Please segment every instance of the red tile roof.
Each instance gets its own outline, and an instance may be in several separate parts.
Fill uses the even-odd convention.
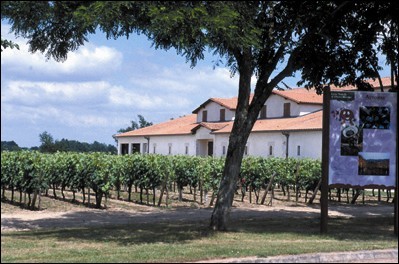
[[[213,102],[225,107],[230,110],[234,110],[236,109],[237,101],[237,97],[232,97],[234,98],[211,98],[206,101],[197,108],[191,112],[195,114],[202,108],[205,107],[208,103]]]
[[[323,102],[323,96],[321,95],[316,94],[315,90],[313,89],[309,90],[305,88],[296,88],[294,89],[281,91],[279,90],[273,90],[273,94],[279,95],[285,98],[295,102],[299,104],[317,104],[321,105]]]
[[[322,130],[322,111],[320,110],[315,112],[301,116],[288,118],[277,118],[265,119],[257,120],[251,132],[261,132],[284,131],[295,131],[318,130]],[[218,134],[223,133],[230,133],[233,125],[233,120],[228,125],[221,129],[212,133]]]
[[[197,118],[195,114],[191,114],[183,117],[178,118],[157,124],[139,129],[119,134],[116,135],[116,137],[144,136],[150,136],[171,135],[185,135],[192,134],[192,130],[198,125],[196,118]]]
[[[195,133],[199,128],[204,127],[211,131],[215,131],[223,128],[227,126],[231,122],[202,122],[197,125],[197,126],[192,129],[192,132]]]
[[[379,80],[378,79],[372,80],[373,79],[368,79],[367,81],[374,89],[374,90],[378,91],[380,88]],[[354,90],[358,89],[356,87],[352,85],[348,85],[348,86],[341,87],[331,86],[331,90]],[[392,87],[391,86],[391,78],[389,77],[383,77],[381,79],[383,87],[384,88]]]

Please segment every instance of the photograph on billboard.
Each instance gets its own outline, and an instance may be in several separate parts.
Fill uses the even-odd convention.
[[[396,148],[397,118],[397,94],[385,92],[332,91],[330,99],[329,170],[329,184],[360,186],[376,186],[395,187],[396,159],[397,152]]]

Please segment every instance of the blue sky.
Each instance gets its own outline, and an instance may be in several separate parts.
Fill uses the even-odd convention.
[[[21,147],[40,146],[39,135],[46,130],[56,140],[67,139],[91,143],[95,141],[107,144],[116,144],[112,137],[119,129],[129,127],[131,120],[138,121],[137,115],[142,115],[147,121],[158,123],[189,114],[201,104],[211,97],[232,97],[237,95],[238,75],[231,78],[228,68],[220,67],[213,68],[213,61],[218,58],[209,54],[192,69],[183,56],[176,54],[175,50],[155,50],[145,36],[132,36],[128,39],[109,40],[101,33],[89,36],[89,41],[75,52],[68,54],[68,59],[64,62],[56,62],[52,59],[47,60],[42,53],[29,54],[26,40],[9,35],[9,24],[1,23],[1,34],[3,38],[12,40],[19,44],[20,49],[6,49],[1,54],[1,141],[14,141]],[[296,87],[297,78],[293,77],[283,81],[291,86]],[[388,76],[386,71],[381,76]]]

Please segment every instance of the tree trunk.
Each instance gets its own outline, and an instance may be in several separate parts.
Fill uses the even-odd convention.
[[[54,198],[57,198],[56,191],[56,186],[57,185],[53,184],[53,194]]]
[[[169,188],[166,184],[166,207],[168,207],[169,203],[169,190],[168,192]]]
[[[90,208],[90,197],[91,199],[90,187],[88,187],[88,205]]]
[[[163,195],[166,187],[166,183],[165,185],[163,185],[161,190],[160,193],[158,204],[157,206],[160,207],[160,206],[162,202]]]
[[[228,148],[223,175],[220,185],[214,210],[212,214],[210,227],[214,230],[218,230],[222,231],[227,229],[227,223],[237,184],[246,142],[262,107],[280,81],[293,73],[293,63],[296,58],[296,54],[291,54],[284,69],[269,81],[270,74],[277,64],[278,60],[273,60],[271,67],[267,67],[259,69],[257,81],[252,99],[250,98],[251,92],[251,78],[254,72],[253,63],[254,58],[250,48],[244,48],[243,50],[235,49],[233,53],[237,63],[239,76],[238,95],[237,104],[233,126],[230,135]]]
[[[14,188],[12,185],[11,190],[11,202],[13,202],[14,198]],[[4,194],[3,195],[5,198]]]
[[[178,201],[181,202],[182,202],[182,198],[183,200],[182,195],[183,186],[182,188],[179,184],[178,187]]]
[[[132,185],[130,184],[128,188],[128,200],[130,203],[131,199]]]
[[[157,188],[153,187],[153,206],[155,206],[156,194],[156,189]]]
[[[95,192],[96,208],[100,209],[101,208],[101,204],[103,193],[100,191],[95,191]]]
[[[200,203],[202,206],[203,202],[203,194],[202,183],[202,179],[199,184],[200,198]]]
[[[85,190],[83,186],[82,191],[82,204],[86,203],[85,202]]]
[[[261,203],[263,205],[265,201],[267,195],[272,185],[274,180],[274,176],[277,174],[274,172],[267,186],[264,194],[262,198]]]
[[[37,201],[38,192],[36,189],[33,194],[33,197],[30,205],[30,209],[33,210],[35,209],[36,199]]]
[[[322,179],[321,178],[313,192],[312,196],[309,201],[309,204],[312,204],[314,199],[315,199],[316,196],[318,191],[319,191],[320,188],[322,183]]]
[[[241,165],[246,139],[246,137],[234,142],[234,146],[231,145],[232,142],[230,142],[229,149],[227,156],[222,180],[221,181],[214,210],[212,214],[210,227],[214,230],[224,231],[227,230],[227,225],[236,187],[239,176]]]

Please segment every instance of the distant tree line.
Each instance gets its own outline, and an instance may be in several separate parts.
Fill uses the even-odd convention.
[[[43,153],[54,153],[58,151],[67,152],[103,152],[113,154],[117,154],[117,148],[110,144],[106,145],[106,144],[95,141],[92,143],[81,142],[74,140],[63,139],[59,140],[55,140],[51,134],[46,131],[38,135],[42,145],[29,148],[19,147],[15,141],[1,141],[1,151],[11,151],[30,150],[34,150],[39,151]],[[122,133],[153,125],[153,123],[146,120],[142,115],[138,115],[139,122],[131,121],[131,126],[124,128],[119,129],[117,133]]]
[[[44,153],[54,153],[58,151],[67,152],[103,152],[113,154],[117,154],[117,148],[110,144],[106,144],[95,141],[92,143],[80,142],[76,140],[70,140],[66,139],[56,140],[53,139],[52,135],[45,131],[39,135],[41,145],[38,147],[25,148],[19,147],[15,141],[1,141],[1,152],[6,150],[10,151],[29,150],[37,150]]]

